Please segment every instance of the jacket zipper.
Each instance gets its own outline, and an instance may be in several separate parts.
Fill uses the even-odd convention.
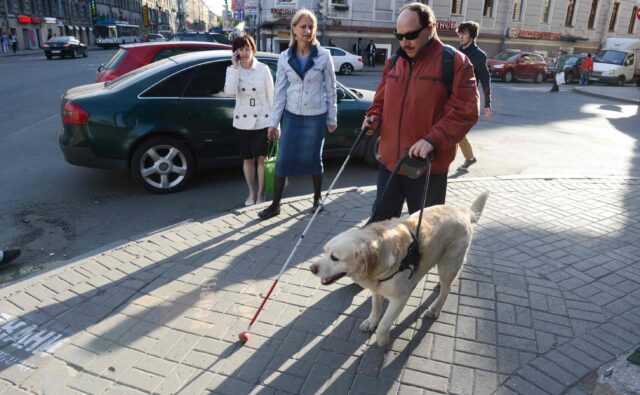
[[[413,67],[413,61],[409,61],[409,65],[410,69],[408,77],[405,83],[405,85],[402,102],[401,103],[401,111],[398,128],[397,139],[397,158],[399,159],[401,156],[400,150],[401,152],[401,130],[403,118],[404,110],[404,106],[408,89],[408,86],[411,78]]]

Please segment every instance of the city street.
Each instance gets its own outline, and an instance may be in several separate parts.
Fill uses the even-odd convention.
[[[0,59],[0,120],[0,181],[3,192],[0,197],[0,246],[17,246],[24,250],[18,265],[0,271],[0,281],[6,281],[20,275],[46,267],[49,263],[64,261],[117,241],[130,238],[190,219],[203,219],[239,207],[245,198],[246,188],[240,169],[223,169],[202,174],[185,192],[164,196],[152,195],[137,185],[129,173],[76,167],[65,162],[57,142],[60,126],[59,99],[66,89],[94,81],[96,68],[111,57],[115,51],[94,50],[85,58],[46,61],[42,54]],[[499,176],[640,176],[638,106],[578,95],[565,86],[559,94],[547,93],[551,85],[526,82],[507,84],[498,82],[493,84],[495,115],[489,119],[483,118],[469,136],[478,160],[468,173],[459,173],[455,170],[463,159],[459,154],[450,171],[452,178]],[[376,171],[357,159],[350,164],[337,187],[375,185]],[[362,72],[348,77],[339,76],[339,80],[352,87],[376,90],[380,73]],[[310,179],[293,179],[286,192],[287,196],[305,195],[311,191]],[[325,189],[329,185],[342,162],[333,160],[326,162]]]

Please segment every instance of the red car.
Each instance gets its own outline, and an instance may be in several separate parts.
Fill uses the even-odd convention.
[[[131,71],[159,60],[184,53],[196,51],[221,50],[227,50],[231,49],[231,45],[207,42],[169,41],[171,42],[153,42],[121,45],[119,50],[116,53],[107,63],[102,65],[98,68],[96,82],[104,82],[112,80]]]
[[[544,81],[546,73],[546,63],[544,59],[541,55],[533,53],[527,53],[508,51],[502,51],[493,58],[487,60],[491,77],[498,78],[505,82],[510,82],[520,78],[532,78],[534,83],[540,83]]]

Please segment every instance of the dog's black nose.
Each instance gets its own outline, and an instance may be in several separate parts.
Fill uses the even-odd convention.
[[[318,273],[318,268],[317,264],[313,264],[310,266],[310,270],[314,275]]]

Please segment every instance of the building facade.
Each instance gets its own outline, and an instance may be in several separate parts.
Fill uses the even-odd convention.
[[[427,0],[426,2],[434,11],[438,20],[438,33],[443,42],[458,46],[456,31],[458,24],[466,20],[474,20],[480,24],[479,45],[492,55],[503,49],[518,49],[537,52],[547,56],[554,55],[560,51],[565,53],[596,52],[607,37],[631,37],[640,38],[640,21],[635,18],[640,3],[636,0]],[[336,45],[350,51],[359,37],[363,39],[363,48],[371,39],[376,43],[380,58],[389,57],[399,46],[393,35],[397,13],[407,1],[395,0],[262,0],[257,34],[261,49],[278,53],[288,47],[290,21],[297,8],[313,9],[319,19],[318,34],[323,45],[331,38]]]

